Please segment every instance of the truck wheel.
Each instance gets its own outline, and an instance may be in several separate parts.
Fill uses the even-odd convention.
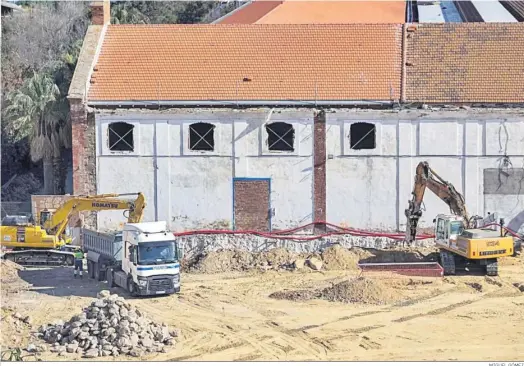
[[[94,274],[94,278],[96,281],[100,281],[100,272],[99,265],[98,263],[94,263],[93,268]]]
[[[113,275],[113,270],[110,268],[108,268],[106,272],[106,276],[108,285],[110,288],[114,288],[115,287]]]
[[[132,279],[133,278],[129,278],[128,280],[127,289],[130,294],[132,297],[136,297],[137,296],[136,287]]]
[[[87,276],[89,279],[93,278],[93,262],[91,260],[87,260]]]

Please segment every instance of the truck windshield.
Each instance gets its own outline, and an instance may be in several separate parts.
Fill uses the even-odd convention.
[[[464,222],[458,221],[452,221],[450,224],[450,233],[451,235],[456,234],[461,234],[464,228],[463,223]]]
[[[142,265],[153,264],[161,264],[174,263],[178,260],[177,256],[176,245],[174,241],[161,241],[159,242],[143,242],[139,243],[138,248],[138,264]]]

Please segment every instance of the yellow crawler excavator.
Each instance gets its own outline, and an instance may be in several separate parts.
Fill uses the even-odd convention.
[[[4,254],[4,258],[21,264],[74,265],[74,256],[72,252],[65,250],[67,244],[71,244],[72,239],[64,234],[67,225],[72,216],[80,212],[89,211],[124,210],[124,215],[129,223],[136,223],[141,222],[146,203],[143,193],[131,193],[127,194],[108,194],[88,196],[74,196],[53,212],[47,208],[36,214],[39,225],[34,224],[27,216],[6,216],[2,221],[0,243],[4,248],[13,250]],[[135,200],[120,199],[120,196],[137,195]]]
[[[512,255],[514,250],[514,238],[507,235],[501,225],[500,231],[481,227],[495,223],[496,215],[485,219],[479,216],[469,217],[466,209],[464,197],[458,192],[452,184],[444,180],[433,170],[429,166],[428,162],[422,162],[417,165],[414,187],[409,205],[405,212],[407,218],[406,235],[406,241],[411,242],[415,240],[418,222],[422,214],[421,207],[426,187],[450,207],[451,214],[439,214],[433,221],[435,225],[435,242],[440,252],[439,261],[443,268],[445,275],[453,275],[459,270],[469,271],[475,268],[481,268],[488,276],[496,276],[498,272],[498,258]]]

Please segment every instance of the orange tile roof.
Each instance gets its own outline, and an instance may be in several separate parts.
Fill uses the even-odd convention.
[[[406,100],[414,102],[439,103],[522,103],[524,99],[524,23],[448,23],[446,24],[417,24],[415,32],[408,32],[406,68]]]
[[[405,17],[406,5],[405,1],[371,1],[285,1],[274,9],[258,20],[256,24],[324,24],[329,23],[333,24],[356,23],[405,23]]]
[[[284,1],[268,1],[260,0],[258,1],[254,1],[245,5],[239,8],[228,15],[220,19],[215,23],[220,24],[253,24]]]
[[[230,101],[255,100],[399,100],[402,27],[394,24],[354,25],[208,25],[110,25],[107,30],[98,60],[92,76],[88,97],[89,101],[173,100],[180,101],[226,100]]]

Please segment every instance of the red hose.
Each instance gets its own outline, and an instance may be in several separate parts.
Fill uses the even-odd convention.
[[[213,229],[189,231],[174,233],[175,236],[183,236],[213,234],[237,235],[248,234],[273,239],[283,239],[299,241],[307,241],[314,240],[329,236],[338,235],[348,235],[366,237],[384,237],[396,240],[403,240],[406,235],[403,233],[396,233],[374,232],[345,228],[323,221],[317,221],[291,229],[288,229],[271,232],[261,232],[249,230],[241,230],[237,231],[227,230],[217,230]],[[304,229],[313,225],[324,225],[335,229],[337,230],[313,236],[295,236],[287,235]],[[429,239],[435,236],[423,234],[416,237],[419,240]]]
[[[190,231],[180,232],[175,232],[174,236],[208,235],[216,234],[237,235],[252,235],[259,236],[271,239],[284,239],[298,241],[309,241],[335,235],[348,235],[363,237],[384,237],[400,241],[404,240],[405,233],[393,233],[377,232],[362,230],[346,228],[323,221],[318,221],[290,229],[281,230],[270,232],[261,232],[249,230],[240,230],[236,231],[230,230],[222,230],[210,229]],[[295,236],[287,235],[304,229],[314,225],[323,225],[337,230],[313,236]],[[434,235],[424,234],[416,235],[416,240],[422,240],[434,238]],[[520,238],[519,235],[506,227],[504,227],[512,236]],[[501,227],[499,224],[494,223],[480,227],[483,228],[495,225]]]

